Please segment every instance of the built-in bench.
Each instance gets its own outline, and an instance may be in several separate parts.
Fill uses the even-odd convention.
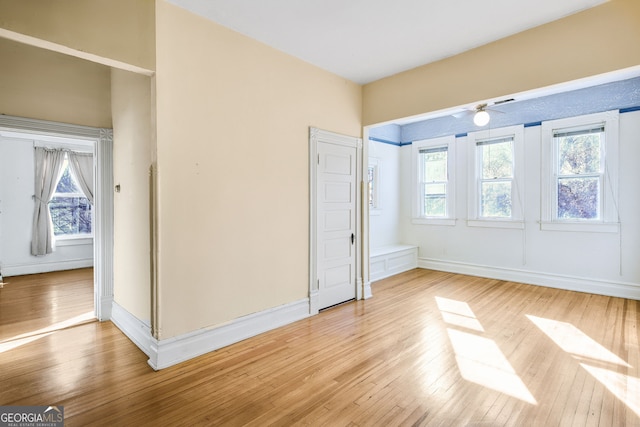
[[[417,268],[418,247],[413,245],[399,244],[395,244],[370,249],[370,279],[372,282],[378,280],[406,271]]]

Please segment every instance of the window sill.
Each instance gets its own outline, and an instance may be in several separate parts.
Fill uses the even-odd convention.
[[[516,220],[503,220],[481,219],[474,220],[467,220],[467,226],[474,227],[500,228],[513,229],[524,229],[525,225],[524,221]]]
[[[86,236],[62,236],[56,237],[56,246],[73,246],[88,245],[93,244],[93,236]]]
[[[422,225],[435,225],[452,226],[456,226],[456,219],[452,218],[426,218],[413,218],[412,221],[413,224]]]
[[[585,232],[608,233],[618,233],[620,228],[620,223],[608,222],[586,223],[588,222],[550,222],[544,221],[540,223],[540,229],[544,231],[553,231],[576,232]]]

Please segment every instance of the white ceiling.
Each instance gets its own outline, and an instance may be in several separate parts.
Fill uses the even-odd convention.
[[[356,0],[169,0],[170,2],[303,60],[357,83],[363,84],[454,55],[525,30],[604,3],[609,0]]]

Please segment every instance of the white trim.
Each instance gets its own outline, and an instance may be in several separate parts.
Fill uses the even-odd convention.
[[[304,299],[235,319],[223,325],[209,329],[204,329],[159,341],[154,338],[150,338],[149,365],[155,370],[163,369],[193,358],[285,325],[309,317],[309,299]]]
[[[620,230],[620,223],[608,222],[609,223],[601,222],[594,223],[574,222],[566,222],[540,221],[540,229],[544,231],[583,232],[610,233],[618,233]]]
[[[543,122],[541,126],[541,230],[570,231],[617,232],[619,219],[618,205],[619,201],[618,175],[619,149],[619,110],[603,112]],[[605,169],[602,173],[601,204],[601,219],[578,221],[557,219],[557,195],[556,162],[557,156],[556,145],[553,135],[555,130],[591,125],[593,124],[603,124],[605,128],[604,153],[604,165]]]
[[[454,134],[449,136],[414,141],[411,146],[411,162],[412,220],[412,224],[443,225],[455,225],[456,208],[455,204],[456,200],[457,181],[456,158],[456,139]],[[423,215],[424,195],[422,193],[420,176],[424,173],[423,169],[424,165],[420,161],[420,149],[446,147],[447,157],[447,170],[446,193],[445,197],[446,211],[445,216],[441,217],[429,217]]]
[[[516,269],[495,267],[425,258],[419,258],[417,267],[421,268],[489,278],[574,291],[617,297],[640,300],[640,284],[625,282],[620,282],[564,275],[536,272]]]
[[[457,219],[453,218],[412,218],[411,221],[412,224],[421,225],[438,225],[451,226],[455,226]]]
[[[317,235],[317,184],[318,162],[318,144],[327,143],[356,148],[356,261],[356,299],[364,299],[365,292],[363,284],[368,282],[364,276],[363,257],[363,244],[368,242],[368,234],[365,238],[364,222],[363,215],[368,215],[369,209],[367,200],[364,196],[367,183],[364,179],[367,165],[362,161],[367,144],[363,144],[361,138],[338,134],[313,127],[309,127],[309,134],[309,268],[309,315],[318,314],[318,275],[317,266],[318,262],[317,251],[318,240]]]
[[[151,330],[150,323],[142,321],[114,301],[112,301],[111,320],[115,325],[119,329],[138,347],[149,357],[151,353]]]
[[[417,268],[418,252],[418,246],[401,244],[396,244],[371,249],[370,254],[370,279],[373,282],[404,272]]]
[[[60,261],[45,263],[28,264],[4,265],[2,267],[2,274],[6,277],[22,275],[35,274],[43,273],[62,270],[68,270],[92,267],[94,263],[93,258],[88,258],[86,259],[80,259]]]
[[[525,222],[521,220],[509,220],[487,219],[480,220],[467,220],[467,226],[472,227],[479,227],[500,228],[523,229],[525,228]]]
[[[363,299],[368,299],[372,297],[373,296],[371,286],[371,282],[365,282],[364,285],[364,294]]]
[[[108,320],[111,315],[111,304],[104,302],[113,299],[113,192],[111,191],[113,179],[113,133],[111,129],[106,129],[4,115],[0,115],[0,130],[5,131],[40,135],[52,137],[69,137],[93,142],[95,148],[94,163],[96,168],[95,183],[94,228],[94,308],[96,317],[101,321]]]
[[[471,132],[467,135],[469,172],[468,179],[468,226],[506,228],[523,228],[523,219],[525,210],[524,203],[525,176],[524,143],[524,125],[518,125],[501,128]],[[482,167],[477,145],[477,141],[488,140],[502,137],[513,137],[513,171],[511,195],[511,218],[485,218],[480,216],[480,198],[479,191],[480,175]],[[513,226],[506,225],[509,222],[514,222]]]

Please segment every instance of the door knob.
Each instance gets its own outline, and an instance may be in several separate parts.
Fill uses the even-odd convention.
[[[351,235],[351,243],[354,244],[355,238],[355,236],[353,232]]]

